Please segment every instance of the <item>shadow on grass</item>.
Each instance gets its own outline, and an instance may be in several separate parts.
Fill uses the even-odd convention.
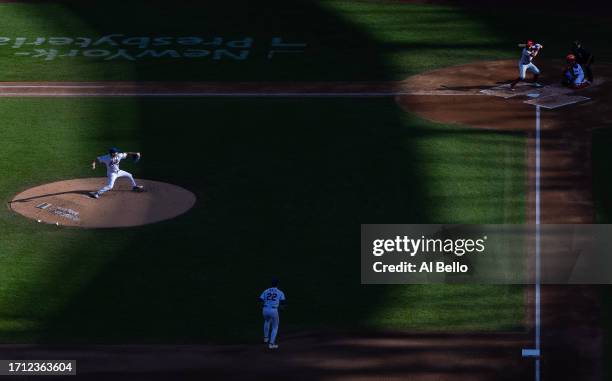
[[[259,336],[259,307],[253,302],[272,276],[279,276],[290,299],[295,301],[287,320],[299,325],[338,325],[349,315],[357,322],[364,320],[378,306],[386,287],[361,287],[359,277],[358,240],[360,222],[427,222],[427,210],[409,142],[404,141],[399,111],[392,102],[376,102],[372,107],[367,100],[225,100],[197,99],[132,100],[102,99],[100,115],[109,125],[86,138],[99,140],[101,153],[111,144],[146,153],[135,173],[139,178],[158,179],[183,186],[196,193],[199,201],[194,211],[174,221],[124,231],[84,232],[81,246],[72,232],[55,237],[71,241],[53,267],[45,270],[44,279],[30,279],[15,310],[31,311],[26,294],[54,293],[54,288],[71,289],[57,298],[50,297],[36,314],[40,321],[40,342],[160,342],[245,341]],[[241,66],[159,62],[135,62],[125,66],[134,80],[154,78],[165,70],[193,79],[212,78],[220,72],[220,79],[256,79],[279,74],[278,79],[306,80],[314,76],[342,78],[343,72],[380,72],[386,68],[375,47],[360,30],[311,2],[272,2],[260,7],[244,1],[212,5],[181,2],[108,1],[101,4],[68,1],[60,2],[74,18],[100,33],[195,35],[221,34],[233,39],[252,32],[256,38],[267,38],[278,32],[312,42],[314,51],[300,60],[275,62],[253,61]],[[345,49],[347,36],[370,46],[365,57],[361,51],[338,56],[335,52]],[[343,295],[340,303],[332,295]],[[313,318],[312,307],[320,312]]]
[[[182,152],[178,159],[169,161],[165,155],[148,154],[140,177],[160,179],[183,186],[196,193],[199,201],[193,211],[174,221],[145,227],[135,230],[130,244],[120,253],[107,253],[116,256],[52,323],[49,330],[60,338],[77,325],[81,333],[111,335],[116,339],[182,341],[258,337],[258,310],[254,300],[272,276],[278,276],[292,303],[286,319],[296,325],[341,325],[348,313],[355,322],[362,321],[375,309],[386,288],[360,286],[358,226],[364,221],[421,222],[427,220],[427,207],[420,195],[419,175],[407,143],[400,143],[401,130],[393,103],[388,101],[302,100],[150,100],[142,102],[142,124],[148,127],[143,139],[143,152]],[[208,115],[220,123],[207,123],[198,128],[191,123],[199,115]],[[173,133],[165,136],[168,125],[173,125]],[[100,333],[99,325],[109,327]],[[321,312],[313,317],[313,308]],[[342,295],[341,301],[331,295]]]
[[[464,160],[491,168],[490,158],[478,153],[448,152],[448,157],[425,160],[420,156],[426,149],[416,143],[424,138],[440,139],[454,136],[450,130],[439,133],[415,126],[391,100],[304,100],[190,99],[140,100],[129,103],[115,99],[105,101],[109,126],[90,137],[104,143],[102,153],[111,142],[132,143],[145,154],[136,176],[174,183],[195,192],[199,201],[192,211],[174,221],[119,231],[90,231],[77,238],[72,231],[57,239],[80,240],[44,273],[45,280],[33,280],[28,291],[37,295],[62,288],[73,274],[92,273],[84,282],[70,282],[69,300],[47,299],[39,312],[41,326],[38,339],[42,342],[184,343],[217,341],[258,342],[261,312],[254,301],[273,275],[279,277],[291,303],[282,320],[290,327],[319,327],[368,326],[375,312],[386,307],[393,286],[364,286],[360,285],[359,236],[360,223],[434,223],[434,211],[443,216],[444,201],[465,198],[476,206],[488,203],[489,210],[505,200],[493,197],[482,202],[473,192],[481,182],[466,185],[461,194],[448,194],[444,182],[435,184],[429,165],[448,170],[449,165]],[[72,1],[63,3],[75,15],[102,34],[117,31],[137,34],[162,33],[171,35],[220,33],[236,38],[252,32],[259,38],[268,38],[278,31],[312,42],[313,51],[302,60],[221,65],[173,64],[164,61],[132,63],[130,80],[151,79],[169,70],[173,79],[212,79],[343,80],[387,71],[387,65],[375,41],[357,27],[309,2],[269,2],[263,7],[243,0],[214,6],[181,2],[106,2],[97,4]],[[136,114],[134,125],[124,129],[112,121]],[[431,300],[446,309],[444,290]],[[459,176],[456,180],[470,182],[476,173]],[[27,294],[18,309],[30,310]],[[486,138],[492,135],[480,131],[472,136]],[[410,308],[419,309],[418,298]],[[466,309],[459,302],[453,308]]]
[[[597,223],[612,223],[612,202],[610,202],[610,194],[612,194],[612,182],[608,176],[602,174],[609,174],[612,169],[612,159],[609,148],[612,143],[612,131],[608,129],[593,130],[592,160],[594,165],[593,170],[593,186],[595,207]],[[602,320],[604,323],[604,347],[605,379],[608,380],[612,379],[612,350],[612,286],[603,286],[601,291],[603,303],[603,313]]]

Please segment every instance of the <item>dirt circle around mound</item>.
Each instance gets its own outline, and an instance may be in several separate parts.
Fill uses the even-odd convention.
[[[9,203],[10,210],[41,223],[84,228],[112,228],[140,226],[171,219],[183,214],[190,210],[196,202],[196,196],[191,192],[179,186],[151,180],[138,180],[138,183],[145,187],[145,192],[132,192],[130,183],[124,179],[118,179],[113,190],[106,193],[98,199],[91,198],[88,193],[99,189],[107,182],[106,177],[74,179],[50,183],[30,188],[16,195]]]
[[[561,124],[573,124],[597,128],[612,126],[612,108],[610,104],[610,97],[612,93],[612,65],[605,63],[596,63],[593,67],[595,81],[592,86],[579,90],[571,90],[561,86],[563,61],[557,60],[542,60],[534,61],[541,71],[540,82],[545,86],[540,90],[531,85],[532,73],[527,73],[527,82],[521,82],[513,93],[505,88],[511,80],[518,76],[518,65],[516,60],[481,61],[438,69],[412,76],[401,82],[398,87],[398,91],[407,93],[396,97],[397,104],[406,111],[414,113],[425,119],[444,124],[458,124],[471,128],[508,131],[527,131],[534,128],[534,104],[525,103],[539,100],[570,97],[582,97],[588,99],[554,109],[543,106],[542,111],[547,113],[548,123],[542,125],[543,129],[554,128]]]

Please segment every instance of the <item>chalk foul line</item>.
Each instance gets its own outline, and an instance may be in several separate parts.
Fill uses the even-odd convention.
[[[106,84],[99,83],[4,83],[0,83],[0,97],[252,97],[256,98],[279,97],[319,98],[332,97],[385,97],[408,96],[480,96],[484,95],[477,92],[470,92],[442,89],[423,90],[395,89],[393,85],[381,86],[372,85],[369,90],[367,85],[362,84],[358,85],[348,83],[344,86],[333,83],[327,87],[323,84],[297,84],[292,88],[282,84],[276,88],[271,84],[254,83],[250,85],[245,83],[231,84],[207,83],[154,83],[150,82],[138,83],[129,82],[123,83],[119,82]]]

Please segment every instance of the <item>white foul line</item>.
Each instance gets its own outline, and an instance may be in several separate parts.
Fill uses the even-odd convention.
[[[78,92],[58,93],[16,93],[0,92],[0,97],[96,97],[254,97],[258,98],[279,97],[387,97],[403,95],[412,95],[411,93],[393,92],[379,92],[331,93],[271,93],[237,92],[122,92],[117,91],[113,92],[104,92],[98,93],[90,92],[76,93]]]
[[[82,86],[78,85],[70,86],[38,86],[16,85],[4,86],[0,85],[0,88],[35,88],[39,89],[50,88],[72,88],[76,89],[97,88],[106,88],[109,90],[102,92],[68,92],[64,93],[42,92],[0,92],[0,97],[229,97],[262,98],[292,97],[301,98],[315,98],[336,97],[334,98],[371,97],[418,96],[418,95],[425,96],[431,95],[436,96],[485,96],[484,94],[476,93],[456,92],[444,90],[432,90],[361,92],[357,91],[349,92],[311,92],[295,91],[283,92],[273,91],[265,92],[241,91],[235,92],[213,91],[140,91],[131,89],[127,91],[115,88],[104,86]]]
[[[224,98],[356,98],[361,97],[365,98],[390,97],[410,94],[394,93],[253,93],[247,92],[243,93],[191,92],[176,92],[168,93],[150,92],[152,93],[136,92],[94,93],[77,93],[71,92],[69,93],[0,93],[0,97],[76,97],[90,97],[94,98],[115,97],[146,97],[150,98],[161,97],[172,97],[211,98],[215,97]]]
[[[100,85],[0,85],[0,88],[35,88],[39,89],[52,88],[73,88],[77,89],[96,88],[105,88],[108,86]]]
[[[534,286],[535,290],[535,309],[534,313],[535,337],[535,348],[531,349],[523,349],[522,352],[523,357],[534,357],[535,361],[535,381],[540,381],[541,332],[541,190],[540,192],[541,184],[541,109],[539,105],[536,105],[536,122],[535,145],[535,204],[535,278]]]
[[[536,229],[536,265],[535,274],[536,278],[535,287],[535,344],[536,350],[540,353],[541,313],[541,292],[540,287],[541,277],[541,225],[541,212],[540,208],[541,204],[540,195],[540,189],[541,150],[541,138],[540,107],[538,104],[536,107],[536,185],[535,183],[536,190],[536,209],[535,211],[536,215],[535,219]],[[540,381],[540,357],[538,356],[535,361],[535,380]]]

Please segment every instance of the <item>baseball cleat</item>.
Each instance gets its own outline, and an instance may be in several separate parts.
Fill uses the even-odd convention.
[[[89,195],[92,198],[97,199],[101,196],[96,192],[90,192]]]
[[[539,88],[543,87],[543,85],[537,82],[536,81],[533,85],[534,87]]]
[[[264,343],[268,343],[269,341],[269,339],[268,338],[264,338]]]
[[[268,348],[271,349],[277,349],[278,347],[278,345],[276,344],[271,344],[273,343],[269,344]]]
[[[136,186],[135,185],[132,189],[132,191],[137,192],[144,192],[144,186],[140,185]]]

